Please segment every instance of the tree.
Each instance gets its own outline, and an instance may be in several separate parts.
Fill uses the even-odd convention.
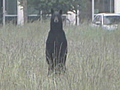
[[[28,0],[28,7],[33,7],[38,10],[41,10],[48,13],[49,12],[51,8],[57,9],[61,9],[65,12],[69,10],[78,9],[83,9],[85,5],[86,1],[89,2],[86,0]]]
[[[59,10],[57,9],[62,9],[63,11],[63,13],[65,13],[69,10],[73,11],[73,10],[77,11],[78,9],[81,10],[85,10],[83,9],[87,8],[87,4],[91,1],[87,0],[18,0],[22,3],[20,4],[23,4],[24,8],[24,12],[25,15],[24,16],[28,15],[26,14],[25,14],[27,11],[26,7],[27,8],[28,7],[32,7],[40,12],[42,9],[43,14],[47,14],[50,13],[51,8],[55,9]],[[27,19],[26,17],[25,20]]]
[[[37,10],[42,10],[48,12],[49,12],[51,8],[60,9],[64,10],[65,13],[67,10],[84,9],[87,4],[87,2],[91,2],[88,0],[18,0],[22,3],[20,4],[23,4],[23,2],[27,2],[28,6],[29,7],[33,7]]]

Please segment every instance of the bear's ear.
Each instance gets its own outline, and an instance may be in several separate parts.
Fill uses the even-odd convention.
[[[62,10],[61,11],[60,9],[59,14],[62,15]]]
[[[51,14],[55,13],[54,12],[53,8],[52,10],[51,8]]]

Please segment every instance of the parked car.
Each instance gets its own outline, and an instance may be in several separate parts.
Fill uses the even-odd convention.
[[[92,26],[102,27],[103,28],[107,30],[113,30],[117,29],[118,25],[119,23],[120,25],[120,14],[110,13],[99,13],[101,14],[97,14],[94,16],[94,20],[92,22]]]

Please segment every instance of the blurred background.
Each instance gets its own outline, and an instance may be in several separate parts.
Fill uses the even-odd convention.
[[[44,20],[50,17],[50,11],[52,7],[55,11],[56,10],[62,9],[63,11],[63,19],[70,23],[72,22],[72,18],[74,20],[73,24],[76,25],[80,25],[78,24],[84,21],[84,20],[88,20],[88,21],[92,19],[92,14],[96,14],[101,12],[110,13],[119,13],[120,11],[119,5],[118,5],[120,2],[120,0],[0,0],[0,23],[3,24],[10,22],[14,23],[15,24],[21,24],[25,22],[32,22],[36,20]],[[91,11],[94,10],[94,12]]]

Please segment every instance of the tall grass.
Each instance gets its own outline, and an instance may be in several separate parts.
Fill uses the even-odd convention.
[[[47,70],[48,66],[45,59],[45,42],[48,34],[49,28],[49,23],[47,22],[42,23],[40,22],[34,22],[36,23],[26,24],[27,25],[20,27],[22,26],[7,25],[4,27],[0,28],[0,90],[119,90],[120,88],[120,26],[117,30],[113,31],[106,31],[101,29],[103,28],[93,28],[87,25],[88,24],[83,24],[79,26],[64,26],[64,31],[65,31],[68,42],[68,55],[66,64],[67,66],[67,71],[65,74],[58,76],[60,75],[54,75],[47,76]]]

